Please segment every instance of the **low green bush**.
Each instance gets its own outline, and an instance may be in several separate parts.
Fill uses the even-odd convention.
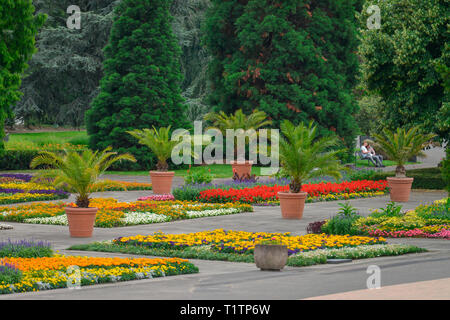
[[[38,155],[39,151],[35,150],[4,150],[0,156],[0,170],[30,170],[30,163],[32,159]]]
[[[406,174],[409,177],[415,178],[414,179],[412,186],[413,189],[427,189],[442,190],[446,188],[446,183],[443,178],[440,168],[427,168],[425,169],[420,169],[408,170]],[[378,172],[374,175],[373,180],[383,180],[389,177],[394,177],[396,173],[392,172]]]
[[[450,192],[450,146],[447,146],[446,151],[446,158],[442,161],[442,165],[441,172],[444,182],[445,186],[447,191]]]
[[[321,228],[322,232],[327,234],[344,235],[357,235],[361,233],[354,225],[355,221],[362,217],[357,213],[356,209],[348,203],[343,204],[341,203],[339,204],[341,207],[337,215],[328,220]]]

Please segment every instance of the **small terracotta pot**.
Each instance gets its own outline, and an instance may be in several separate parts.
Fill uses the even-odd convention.
[[[78,237],[87,238],[92,237],[93,230],[98,209],[99,208],[86,208],[70,207],[66,207],[65,210],[68,219],[69,231],[71,237]]]
[[[287,262],[288,258],[288,250],[287,246],[281,245],[270,245],[256,244],[254,251],[254,259],[257,267],[263,270],[269,270],[278,271],[284,268]]]
[[[150,171],[151,182],[152,184],[152,189],[154,194],[169,194],[171,193],[173,177],[174,177],[174,172],[172,171]]]
[[[285,192],[278,192],[277,194],[280,201],[281,212],[284,219],[302,219],[304,208],[305,203],[308,193],[304,192],[295,193]]]
[[[232,161],[230,162],[233,170],[233,175],[235,171],[238,175],[240,177],[247,175],[251,176],[251,172],[253,161]]]
[[[410,178],[404,177],[406,178],[387,177],[388,185],[390,189],[390,197],[391,201],[400,202],[408,202],[410,196],[411,188],[414,178]]]

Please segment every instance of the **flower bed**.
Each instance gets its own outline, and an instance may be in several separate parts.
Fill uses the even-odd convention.
[[[146,236],[139,235],[131,237],[120,237],[112,241],[72,246],[70,249],[95,251],[116,252],[146,255],[166,256],[214,260],[221,260],[237,262],[253,262],[253,252],[256,244],[269,241],[279,243],[287,246],[289,256],[287,265],[296,266],[301,266],[319,263],[326,263],[326,258],[338,257],[359,258],[374,257],[384,255],[395,255],[422,251],[422,249],[413,246],[395,245],[387,245],[384,238],[379,238],[355,236],[338,236],[322,234],[318,235],[292,236],[288,233],[270,233],[260,232],[256,233],[240,231],[226,231],[219,229],[212,231],[208,231],[186,234],[169,234],[157,233]]]
[[[32,178],[32,175],[26,174],[0,174],[0,204],[8,204],[33,201],[55,200],[62,199],[66,199],[71,195],[67,191],[55,188],[48,184],[30,182]],[[98,182],[92,192],[111,191],[151,190],[153,186],[149,183],[143,183],[127,182],[107,180],[103,180]]]
[[[7,204],[31,201],[54,200],[68,198],[70,194],[62,190],[51,187],[41,184],[29,182],[33,176],[24,174],[2,174],[0,177],[0,204]]]
[[[302,185],[302,191],[307,192],[308,194],[307,202],[324,201],[349,199],[374,196],[383,195],[387,192],[387,181],[382,180],[378,181],[361,180],[361,181],[334,183],[328,183],[306,184]],[[289,192],[289,186],[283,186],[275,185],[273,186],[259,185],[251,188],[236,189],[232,188],[226,190],[220,189],[212,189],[200,191],[198,201],[207,202],[234,202],[238,201],[243,203],[256,204],[274,203],[278,201],[277,192]]]
[[[396,238],[405,237],[450,239],[450,198],[446,198],[427,205],[421,205],[414,209],[406,212],[401,212],[401,207],[392,203],[382,210],[375,210],[367,217],[362,217],[357,215],[353,215],[351,221],[351,228],[356,234],[373,236],[378,237],[389,237]],[[329,229],[327,225],[332,222],[330,218],[322,227],[322,233]],[[348,234],[348,229],[344,231]]]
[[[140,258],[133,259],[129,258],[109,258],[66,256],[57,255],[52,257],[28,258],[22,258],[8,257],[0,259],[0,294],[46,290],[67,287],[72,284],[73,274],[71,270],[71,266],[76,266],[79,271],[79,285],[83,286],[110,282],[125,281],[198,272],[198,268],[184,259],[172,258],[163,259],[159,258],[154,259]]]
[[[166,222],[175,220],[205,217],[240,213],[254,211],[250,205],[238,203],[214,204],[192,202],[170,201],[148,201],[120,202],[111,198],[99,198],[91,200],[91,206],[99,208],[96,218],[95,226],[108,228],[122,226]],[[39,224],[67,225],[67,219],[64,208],[67,206],[74,206],[74,204],[60,202],[56,203],[36,203],[28,205],[22,205],[15,207],[0,207],[0,220]]]

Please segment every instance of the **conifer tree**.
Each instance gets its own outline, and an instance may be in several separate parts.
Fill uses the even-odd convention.
[[[356,76],[358,64],[356,50],[358,45],[356,27],[355,9],[361,6],[361,1],[347,0],[342,1],[328,0],[212,0],[213,4],[209,12],[205,29],[205,41],[213,57],[210,66],[210,75],[212,83],[212,94],[209,101],[219,110],[230,113],[242,108],[245,113],[249,113],[254,109],[265,111],[277,127],[285,119],[289,119],[295,123],[314,120],[318,123],[321,134],[328,135],[333,131],[348,145],[352,144],[357,128],[353,115],[357,110],[357,105],[351,91],[356,83]]]
[[[6,118],[11,111],[11,106],[20,99],[20,91],[21,77],[26,68],[28,67],[27,62],[36,50],[35,45],[35,37],[39,29],[44,23],[45,19],[45,15],[34,15],[35,9],[31,0],[0,0],[0,151],[4,148],[3,138],[4,136],[4,122]]]
[[[147,148],[139,145],[135,139],[125,132],[137,129],[156,127],[188,128],[188,124],[184,116],[185,108],[180,92],[180,84],[181,78],[179,57],[180,50],[171,28],[171,17],[169,13],[170,1],[164,0],[123,0],[116,8],[116,15],[111,32],[109,42],[105,48],[104,75],[101,81],[101,89],[99,94],[94,100],[91,108],[86,114],[87,131],[90,137],[90,146],[95,149],[103,149],[111,145],[118,153],[130,152],[135,155],[141,168],[150,168],[153,164]]]

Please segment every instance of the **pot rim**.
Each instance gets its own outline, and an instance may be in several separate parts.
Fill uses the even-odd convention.
[[[150,175],[169,176],[173,176],[175,172],[173,171],[163,171],[151,170],[153,171],[149,171]]]
[[[231,160],[230,163],[232,165],[252,165],[253,163],[253,161],[249,160],[243,160],[245,161],[237,160]]]
[[[302,191],[298,193],[294,193],[288,192],[281,191],[277,192],[278,197],[279,196],[282,196],[286,198],[300,198],[305,197],[309,194],[306,192]]]
[[[388,177],[385,179],[393,181],[411,181],[415,179],[412,177]]]

